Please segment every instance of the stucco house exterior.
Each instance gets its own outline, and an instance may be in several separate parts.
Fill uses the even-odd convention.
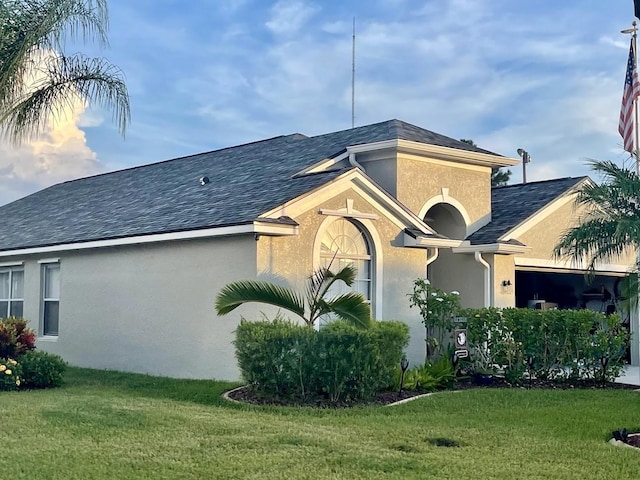
[[[0,208],[0,316],[23,315],[38,332],[38,348],[58,354],[74,365],[192,378],[238,379],[232,339],[234,330],[241,317],[252,319],[274,311],[260,304],[245,305],[225,317],[215,316],[214,297],[227,282],[243,279],[274,280],[301,287],[312,270],[330,261],[355,264],[359,270],[355,288],[369,299],[375,319],[404,320],[413,333],[407,356],[415,364],[424,359],[424,330],[417,311],[409,308],[408,296],[415,278],[426,276],[439,288],[459,291],[464,306],[586,307],[604,311],[612,305],[617,279],[625,275],[631,262],[601,266],[592,285],[586,285],[581,267],[553,259],[551,252],[559,235],[577,220],[573,209],[574,189],[589,178],[566,178],[491,189],[491,168],[517,165],[517,161],[397,120],[311,137],[294,134],[58,184]],[[630,318],[633,335],[632,362],[638,364],[637,315]]]

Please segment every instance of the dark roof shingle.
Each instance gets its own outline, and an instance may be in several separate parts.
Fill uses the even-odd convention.
[[[293,177],[298,172],[316,163],[345,151],[347,146],[396,139],[401,139],[485,153],[489,152],[398,120],[390,121],[312,137],[297,134],[289,135],[71,181],[55,185],[4,206],[0,207],[0,250],[5,250],[199,229],[252,222],[261,214],[334,179],[343,172],[337,171]],[[201,186],[199,179],[208,176],[211,182]]]
[[[522,184],[518,184],[492,188],[491,197],[491,221],[468,237],[472,244],[489,244],[496,243],[501,236],[534,214],[546,205],[575,187],[589,177],[567,177],[563,178]]]

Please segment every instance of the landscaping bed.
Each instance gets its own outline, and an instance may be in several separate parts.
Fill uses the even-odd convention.
[[[350,401],[331,402],[327,398],[317,397],[304,402],[286,398],[271,398],[258,395],[248,387],[244,386],[227,392],[227,397],[232,400],[248,404],[268,406],[285,406],[298,407],[302,406],[318,408],[348,408],[358,406],[384,406],[429,393],[434,393],[434,391],[423,390],[382,391],[377,393],[373,399],[364,402]],[[602,383],[582,380],[574,381],[533,380],[520,385],[514,385],[499,377],[493,377],[490,383],[479,383],[470,378],[462,378],[455,382],[451,389],[438,391],[455,391],[473,389],[552,389],[569,390],[573,389],[616,390],[640,390],[639,386],[629,384],[613,382]]]

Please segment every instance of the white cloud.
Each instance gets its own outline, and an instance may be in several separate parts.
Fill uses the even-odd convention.
[[[100,122],[96,113],[84,116],[86,106],[84,101],[78,96],[65,104],[55,117],[49,117],[46,126],[35,140],[25,142],[19,146],[15,146],[4,140],[0,141],[0,205],[8,202],[47,186],[64,181],[101,172],[103,168],[96,155],[87,144],[85,134],[78,126],[80,123],[98,125]]]
[[[319,9],[315,5],[298,0],[280,0],[271,8],[271,17],[265,24],[269,30],[278,35],[290,35],[299,31],[306,23]]]

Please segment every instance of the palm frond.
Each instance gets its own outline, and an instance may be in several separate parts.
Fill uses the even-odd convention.
[[[46,125],[49,114],[60,112],[77,95],[88,101],[95,102],[112,110],[113,118],[123,136],[130,118],[129,98],[121,71],[103,59],[89,59],[81,55],[66,56],[62,54],[66,38],[87,40],[94,40],[103,45],[107,44],[108,13],[107,0],[1,0],[0,5],[0,130],[15,144],[33,137]],[[34,86],[31,77],[42,79]],[[52,60],[48,55],[55,55]]]
[[[366,299],[360,294],[354,292],[350,292],[339,296],[327,302],[330,311],[334,313],[340,318],[356,326],[363,328],[367,328],[371,323],[371,312],[369,304],[366,303]]]
[[[241,305],[250,302],[257,302],[272,305],[292,312],[304,319],[305,311],[304,301],[296,293],[289,289],[269,282],[248,280],[233,282],[227,285],[218,293],[215,303],[215,307],[218,315],[224,315],[229,313]]]
[[[88,100],[103,106],[112,108],[114,117],[123,136],[130,117],[130,109],[127,89],[120,71],[104,59],[92,59],[79,55],[71,57],[57,57],[49,58],[42,72],[43,78],[29,91],[13,105],[0,115],[0,125],[9,139],[15,143],[34,136],[45,127],[51,117],[56,118],[61,116],[67,107],[73,104],[74,100],[79,98]]]

